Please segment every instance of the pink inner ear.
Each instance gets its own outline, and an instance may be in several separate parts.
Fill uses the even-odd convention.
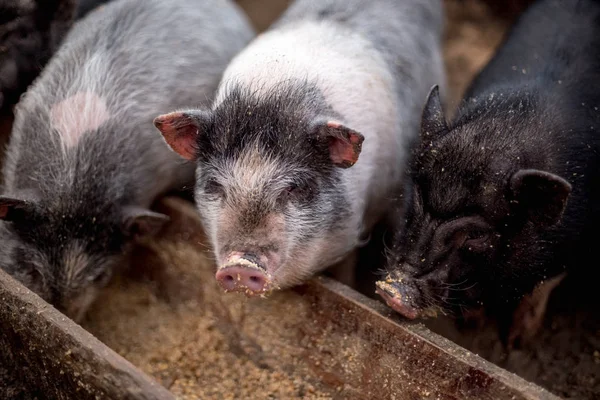
[[[165,140],[174,151],[187,160],[194,160],[196,157],[196,151],[195,144],[198,133],[198,129],[190,117],[181,112],[174,112],[156,117],[154,121],[155,126],[160,130]]]
[[[353,166],[358,160],[361,148],[362,141],[360,136],[351,130],[345,128],[339,123],[331,121],[327,123],[327,128],[338,129],[344,129],[345,131],[347,140],[337,137],[331,137],[329,145],[330,157],[333,163],[341,167],[345,167],[345,168]]]
[[[5,205],[0,205],[0,219],[4,219],[8,215],[9,207]]]

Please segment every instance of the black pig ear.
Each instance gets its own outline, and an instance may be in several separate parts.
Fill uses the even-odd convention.
[[[72,24],[76,16],[80,1],[78,0],[37,0],[37,10],[38,15],[48,18],[50,15],[53,26],[53,29],[59,30],[61,37],[68,29]]]
[[[344,168],[352,167],[358,160],[364,139],[363,135],[349,128],[334,120],[326,120],[315,123],[316,134],[320,140],[326,140],[328,145],[330,159],[337,167]]]
[[[439,91],[439,85],[434,85],[430,90],[422,113],[421,124],[421,134],[422,138],[431,140],[437,134],[448,131],[448,128],[444,114]]]
[[[569,196],[572,189],[571,184],[564,179],[554,174],[540,170],[530,169],[524,169],[515,173],[510,180],[510,187],[517,203],[517,207],[525,212],[531,222],[542,228],[551,226],[559,222],[562,217]]]
[[[9,221],[13,221],[19,219],[30,210],[31,204],[25,200],[0,196],[0,220]]]
[[[182,157],[188,160],[195,160],[198,154],[197,141],[201,132],[205,130],[210,117],[207,112],[196,110],[181,112],[174,112],[161,115],[155,118],[153,122],[155,126],[162,134],[164,139],[171,148]]]
[[[167,215],[150,211],[142,208],[133,207],[126,209],[123,221],[123,230],[126,236],[138,239],[141,238],[157,234],[170,219]]]

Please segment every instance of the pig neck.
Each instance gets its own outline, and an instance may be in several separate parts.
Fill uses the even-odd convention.
[[[590,135],[590,128],[578,122],[586,111],[564,101],[564,94],[553,94],[538,88],[536,84],[532,84],[517,90],[509,85],[495,87],[468,100],[460,111],[453,125],[453,130],[458,127],[472,125],[468,129],[469,140],[478,139],[490,150],[497,151],[499,157],[505,155],[507,163],[511,164],[514,169],[523,168],[535,168],[558,174],[566,178],[582,167],[581,152],[596,146],[595,134]]]
[[[222,84],[216,98],[214,107],[218,106],[228,96],[230,83],[240,84],[250,89],[258,96],[288,85],[295,85],[296,80],[304,80],[317,87],[323,95],[324,101],[320,111],[324,114],[339,116],[340,122],[364,135],[365,139],[358,162],[352,167],[341,172],[344,186],[351,203],[354,227],[370,229],[380,215],[375,209],[384,209],[383,203],[388,196],[388,188],[398,180],[404,155],[402,139],[398,133],[399,127],[405,126],[405,120],[411,120],[399,114],[398,98],[393,89],[396,84],[384,60],[367,39],[356,33],[330,21],[320,22],[307,21],[293,24],[263,34],[234,59],[224,74]],[[391,158],[397,161],[390,163]]]

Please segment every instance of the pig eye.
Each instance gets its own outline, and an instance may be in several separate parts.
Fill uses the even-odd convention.
[[[25,272],[33,284],[38,284],[42,282],[43,278],[43,276],[40,270],[34,265],[28,265]]]
[[[485,230],[472,230],[467,233],[465,240],[464,245],[468,250],[475,251],[480,251],[485,250],[488,246],[488,239],[490,235],[490,232]]]
[[[280,206],[281,205],[285,205],[290,199],[294,197],[302,191],[300,189],[297,183],[291,183],[281,192],[277,200]]]
[[[111,275],[109,271],[105,270],[100,273],[95,277],[94,277],[92,281],[94,284],[103,285],[107,284],[110,279]]]
[[[32,263],[24,262],[26,263],[20,264],[19,269],[14,272],[14,276],[20,281],[27,286],[30,286],[34,288],[38,288],[43,286],[44,281],[44,277],[40,268]]]
[[[298,184],[294,183],[288,186],[285,192],[287,193],[287,197],[289,198],[300,199],[306,199],[311,190],[308,184],[302,185],[302,186]]]
[[[286,190],[288,194],[292,194],[298,191],[299,188],[297,184],[293,183],[289,185]]]
[[[293,184],[292,184],[288,186],[283,190],[282,190],[277,199],[278,204],[281,205],[285,205],[293,194],[296,189],[297,191],[297,185]]]
[[[205,192],[209,194],[218,195],[222,194],[223,192],[223,188],[221,184],[215,179],[211,178],[205,182]]]
[[[473,240],[486,238],[488,236],[488,232],[481,230],[471,230],[473,231],[469,231],[467,235],[467,240]]]

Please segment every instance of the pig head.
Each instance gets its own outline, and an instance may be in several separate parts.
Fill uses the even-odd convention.
[[[121,209],[108,203],[89,203],[83,204],[76,200],[71,202],[57,201],[58,193],[53,193],[50,199],[33,190],[21,191],[10,196],[0,196],[0,238],[2,245],[0,252],[0,267],[69,317],[79,322],[102,288],[108,283],[116,268],[125,263],[125,256],[133,243],[156,233],[168,220],[167,216],[137,207],[125,207]],[[96,210],[96,214],[90,214],[90,210]]]
[[[402,222],[388,255],[387,276],[377,284],[377,291],[393,309],[410,319],[441,312],[452,312],[458,309],[481,306],[485,301],[512,302],[533,288],[536,282],[559,272],[548,269],[552,264],[544,261],[553,244],[546,235],[560,224],[572,187],[565,179],[550,171],[544,143],[536,143],[536,135],[525,136],[520,129],[532,129],[523,121],[533,121],[531,125],[541,126],[533,108],[515,104],[503,119],[483,114],[450,127],[446,123],[437,90],[435,86],[430,93],[422,117],[421,144],[415,151],[411,162],[402,216],[397,216]],[[505,134],[506,125],[516,132],[514,136]],[[528,140],[528,146],[523,145],[523,136]]]
[[[319,115],[316,110],[303,108],[301,96],[274,95],[259,100],[242,90],[233,94],[213,111],[192,110],[161,115],[154,122],[172,149],[185,158],[198,162],[196,201],[219,265],[216,277],[226,291],[240,291],[250,295],[264,295],[273,289],[281,289],[300,283],[349,252],[355,244],[354,235],[358,238],[359,228],[349,216],[352,208],[340,182],[339,171],[349,168],[357,162],[363,139],[362,135],[346,127],[337,119],[328,115]]]

